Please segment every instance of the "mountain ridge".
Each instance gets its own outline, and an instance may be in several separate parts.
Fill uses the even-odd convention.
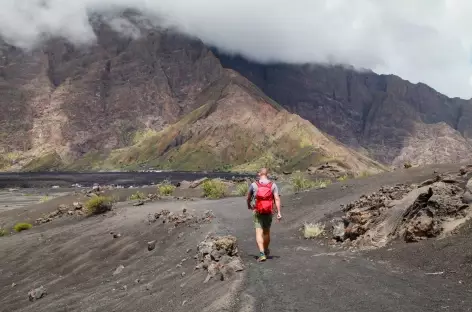
[[[327,137],[310,123],[287,111],[239,73],[223,68],[212,52],[201,42],[168,30],[151,29],[138,40],[126,40],[107,26],[98,23],[97,34],[98,44],[87,49],[77,49],[62,40],[54,39],[40,49],[25,53],[11,47],[1,49],[3,65],[0,78],[9,88],[0,89],[0,106],[7,112],[0,117],[5,124],[0,130],[0,147],[3,151],[1,162],[4,170],[36,171],[41,170],[101,170],[134,169],[147,166],[175,169],[208,170],[232,167],[236,170],[255,170],[254,166],[266,165],[295,168],[316,165],[321,161],[336,160],[356,172],[385,170],[381,165]],[[17,97],[1,101],[10,91]],[[259,127],[262,136],[252,134]]]
[[[340,66],[274,64],[260,64],[249,61],[240,56],[229,56],[214,50],[224,67],[236,70],[260,87],[264,92],[290,111],[310,121],[323,131],[335,137],[349,146],[359,150],[367,150],[373,158],[384,163],[399,166],[405,161],[421,165],[435,162],[432,158],[417,159],[402,150],[413,148],[421,149],[422,145],[412,146],[408,145],[428,128],[429,138],[433,141],[435,129],[439,127],[443,128],[442,132],[449,132],[447,143],[441,141],[436,147],[438,150],[458,149],[457,156],[447,152],[440,154],[440,162],[461,160],[472,151],[472,100],[464,100],[457,98],[449,98],[423,83],[413,84],[394,75],[378,75],[370,71],[357,72]]]

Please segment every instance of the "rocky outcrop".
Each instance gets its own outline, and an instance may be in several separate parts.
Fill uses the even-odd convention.
[[[390,187],[382,187],[379,191],[367,196],[363,196],[358,200],[343,206],[344,216],[341,222],[336,220],[332,226],[332,237],[336,240],[366,248],[377,247],[382,247],[394,239],[399,238],[407,242],[417,242],[424,239],[433,238],[453,232],[462,224],[472,217],[472,208],[468,202],[470,190],[467,185],[471,185],[469,178],[470,174],[469,168],[465,168],[458,174],[440,175],[433,179],[427,180],[418,185],[398,185]]]
[[[358,72],[346,67],[337,66],[331,67],[313,65],[259,64],[248,61],[240,57],[229,57],[222,54],[217,54],[224,67],[234,69],[253,82],[264,92],[288,110],[308,120],[325,132],[351,147],[362,150],[367,150],[373,158],[384,163],[402,166],[406,160],[415,165],[444,162],[455,162],[470,158],[472,150],[472,102],[444,96],[424,84],[414,84],[392,75],[378,75],[370,71]]]
[[[148,223],[150,224],[154,223],[158,221],[165,224],[171,224],[174,228],[180,225],[187,224],[204,223],[211,222],[214,217],[213,212],[209,210],[205,211],[203,215],[197,216],[189,212],[184,208],[180,214],[179,213],[171,212],[165,209],[158,212],[153,215],[152,214],[148,215]]]
[[[33,289],[28,292],[28,295],[29,301],[35,301],[40,299],[47,295],[47,291],[45,287],[44,286],[40,286],[40,287]]]
[[[216,278],[220,280],[225,280],[229,278],[237,272],[243,271],[245,267],[239,255],[236,237],[229,235],[225,236],[209,236],[197,246],[197,254],[195,257],[198,262],[196,269],[202,269],[207,271],[207,276],[204,282],[205,283],[209,282],[211,278]]]

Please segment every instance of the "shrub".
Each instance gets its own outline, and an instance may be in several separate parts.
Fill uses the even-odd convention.
[[[113,201],[110,197],[100,196],[95,196],[86,202],[85,206],[87,210],[89,215],[100,214],[104,213],[111,210],[113,206]]]
[[[225,197],[227,193],[227,187],[221,180],[213,179],[211,180],[206,180],[203,184],[203,189],[204,197],[214,199]]]
[[[313,183],[313,188],[317,189],[321,188],[325,188],[332,183],[330,180],[315,180]]]
[[[41,202],[39,203],[44,203],[50,200],[50,197],[47,195],[43,196],[42,196],[39,201]]]
[[[324,188],[331,184],[331,180],[317,180],[313,181],[304,177],[302,174],[296,174],[298,175],[294,175],[291,179],[291,183],[294,188],[294,191],[297,192],[305,190],[312,189]]]
[[[323,225],[319,223],[314,224],[310,223],[305,223],[303,228],[303,232],[305,239],[310,239],[318,237],[324,233],[325,226],[323,223]]]
[[[309,189],[313,187],[313,181],[310,180],[306,178],[301,174],[297,174],[293,176],[292,176],[290,180],[290,181],[296,192],[303,190]]]
[[[172,195],[176,188],[176,187],[169,182],[168,181],[164,181],[163,183],[158,186],[158,191],[160,195],[167,196]]]
[[[28,230],[32,228],[32,224],[26,223],[19,223],[15,224],[15,225],[13,229],[17,232],[20,232],[26,230]]]
[[[411,168],[412,166],[413,165],[409,162],[405,162],[407,163],[404,163],[404,168],[407,169]]]
[[[0,228],[0,237],[6,236],[8,234],[6,230],[2,228]]]
[[[132,194],[129,198],[129,200],[142,200],[146,198],[145,194],[143,192],[137,191],[136,193]]]
[[[341,182],[345,181],[349,178],[348,177],[347,175],[344,175],[337,178],[337,180]]]
[[[241,182],[243,183],[238,183],[236,186],[236,191],[237,195],[241,196],[245,196],[248,193],[249,189],[249,184],[246,182]]]

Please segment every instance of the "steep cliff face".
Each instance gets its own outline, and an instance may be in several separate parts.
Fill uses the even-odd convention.
[[[76,48],[61,40],[51,40],[42,47],[30,52],[21,51],[3,43],[0,48],[0,148],[2,154],[0,165],[4,170],[44,170],[63,169],[67,170],[137,168],[142,165],[178,169],[204,169],[227,168],[238,166],[242,169],[271,162],[274,167],[301,167],[336,159],[357,172],[381,168],[378,164],[327,137],[307,121],[286,111],[251,83],[235,72],[225,70],[212,52],[199,41],[168,31],[144,28],[140,38],[133,39],[117,34],[105,24],[96,23],[97,44],[86,48]]]
[[[289,110],[312,122],[323,131],[337,138],[342,142],[354,148],[367,150],[372,157],[382,162],[397,165],[407,160],[417,164],[460,161],[472,154],[472,101],[448,98],[423,84],[413,84],[392,75],[378,75],[372,72],[358,72],[342,67],[329,67],[310,65],[300,65],[278,64],[264,65],[251,62],[239,57],[230,57],[223,54],[217,54],[224,67],[231,68],[239,72],[258,86],[269,96]],[[429,150],[436,150],[433,155]]]
[[[378,172],[383,170],[382,166],[366,157],[338,143],[321,132],[309,122],[283,109],[266,96],[251,83],[236,72],[226,71],[222,77],[203,92],[200,99],[204,104],[173,125],[138,142],[133,146],[112,152],[100,166],[124,166],[144,163],[163,168],[182,169],[209,169],[229,167],[239,171],[256,170],[261,166],[282,169],[302,168],[330,161],[336,161],[350,171],[359,173],[367,171]]]
[[[201,89],[218,78],[223,73],[219,62],[203,44],[197,41],[183,40],[181,36],[166,31],[152,32],[137,41],[123,38],[104,25],[97,30],[98,44],[87,49],[75,49],[64,41],[54,40],[45,45],[42,49],[27,53],[5,46],[1,49],[0,92],[1,125],[0,147],[10,152],[24,152],[29,150],[56,149],[63,156],[80,156],[93,149],[113,148],[128,145],[134,132],[144,128],[159,130],[195,108],[195,98]]]

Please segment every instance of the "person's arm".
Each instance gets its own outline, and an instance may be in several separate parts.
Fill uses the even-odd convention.
[[[273,191],[275,204],[277,209],[277,218],[279,221],[282,217],[281,212],[281,202],[277,185],[274,184],[274,189]]]
[[[251,210],[253,209],[251,205],[253,189],[253,187],[252,182],[251,184],[248,191],[246,198],[247,204],[247,208]]]

